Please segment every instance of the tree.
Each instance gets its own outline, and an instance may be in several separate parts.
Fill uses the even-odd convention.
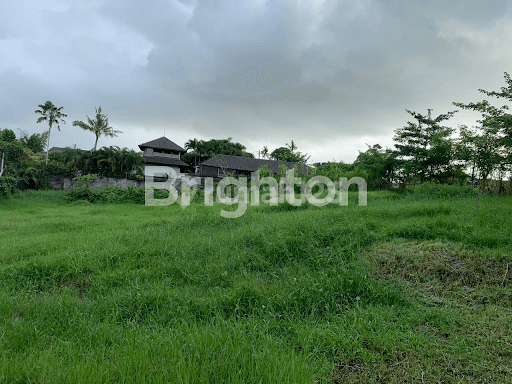
[[[301,152],[296,151],[297,147],[292,139],[291,144],[284,144],[287,146],[277,148],[268,155],[271,159],[279,161],[291,162],[302,163],[306,163],[309,159],[311,157],[306,154],[302,154]]]
[[[48,137],[48,132],[46,131],[40,134],[39,133],[35,133],[29,136],[29,133],[26,131],[18,128],[21,134],[20,139],[21,144],[25,147],[29,149],[34,153],[42,152],[46,146]]]
[[[113,137],[117,137],[119,133],[123,132],[114,129],[108,125],[108,117],[102,113],[101,106],[98,108],[96,108],[96,118],[93,120],[87,116],[88,124],[81,121],[74,121],[72,125],[77,126],[85,130],[93,132],[95,134],[96,138],[93,150],[96,150],[98,141],[101,136]]]
[[[267,147],[268,146],[264,146],[261,151],[261,154],[262,158],[267,158],[269,155],[269,151]]]
[[[294,142],[295,141],[291,140],[291,144],[289,144],[287,143],[286,145],[290,150],[292,152],[296,150],[297,148],[297,147]]]
[[[0,141],[0,154],[1,172],[3,176],[7,176],[18,177],[21,171],[22,167],[22,162],[23,150],[21,146],[16,142],[12,142]]]
[[[510,168],[512,164],[512,114],[507,113],[509,106],[505,105],[498,108],[490,104],[486,99],[479,102],[466,104],[458,102],[454,102],[453,104],[463,109],[476,111],[481,113],[482,119],[477,121],[482,124],[480,125],[483,132],[482,141],[493,139],[498,146],[496,149],[501,155],[500,167],[505,168]],[[502,87],[501,92],[487,91],[479,88],[479,92],[486,94],[488,96],[506,99],[512,103],[512,79],[506,71],[504,77],[508,87]]]
[[[63,118],[68,116],[60,111],[64,108],[62,106],[57,108],[51,101],[46,101],[45,104],[38,105],[39,109],[34,112],[42,116],[38,118],[37,123],[40,123],[44,121],[48,123],[49,127],[47,139],[46,164],[48,162],[48,157],[51,129],[53,125],[57,125],[58,130],[60,131],[60,124],[65,124],[65,120]]]
[[[457,111],[449,112],[442,114],[433,119],[431,114],[432,110],[428,109],[428,115],[424,116],[418,113],[406,110],[411,115],[419,122],[417,123],[408,122],[403,128],[395,130],[395,137],[392,139],[398,142],[395,146],[397,150],[396,154],[401,166],[401,172],[404,180],[411,179],[417,179],[423,182],[429,180],[436,179],[440,181],[446,180],[447,176],[451,173],[452,157],[452,140],[449,138],[455,129],[439,125],[441,122],[447,120],[453,116]]]
[[[470,130],[465,126],[460,127],[461,132],[461,136],[457,143],[459,158],[464,161],[466,165],[472,167],[472,183],[475,174],[478,174],[479,180],[478,186],[479,188],[477,208],[477,212],[479,212],[480,206],[480,200],[482,192],[486,190],[489,177],[495,172],[500,170],[500,167],[503,162],[503,155],[501,151],[500,144],[495,138],[495,133],[488,129],[479,134],[476,130]]]
[[[397,166],[396,157],[396,153],[390,149],[383,150],[379,144],[376,144],[372,147],[368,145],[368,149],[364,152],[360,152],[354,164],[356,170],[366,172],[367,176],[366,181],[370,189],[380,189],[389,188],[392,184]]]
[[[12,143],[16,140],[16,136],[14,132],[12,130],[8,129],[5,129],[0,132],[0,141],[9,142],[7,143]]]
[[[189,140],[185,143],[185,149],[192,149],[190,150],[195,151],[198,145],[198,140],[194,138]]]
[[[185,144],[185,149],[190,150],[191,150],[190,155],[192,158],[193,156],[194,162],[193,160],[194,165],[197,165],[197,160],[199,156],[199,155],[196,151],[199,142],[196,138],[188,140]]]
[[[186,149],[192,150],[191,152],[187,152],[182,156],[182,160],[190,165],[200,163],[212,157],[219,155],[228,155],[248,157],[254,158],[253,154],[246,152],[246,147],[240,143],[236,142],[232,142],[232,138],[230,137],[227,139],[213,139],[208,141],[193,139],[188,141],[185,145]]]

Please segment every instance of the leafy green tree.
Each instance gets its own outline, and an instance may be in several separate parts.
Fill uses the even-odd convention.
[[[199,142],[196,138],[188,140],[185,144],[185,149],[190,150],[192,151],[188,155],[188,159],[189,158],[193,159],[193,165],[197,165],[199,154],[197,151]]]
[[[37,133],[32,134],[28,139],[26,143],[26,145],[32,152],[37,153],[43,151],[45,146],[47,142],[48,134],[48,132],[45,132],[41,134],[35,134]]]
[[[96,108],[96,118],[92,119],[87,116],[88,123],[81,121],[74,121],[72,126],[77,126],[85,130],[93,132],[95,134],[96,138],[93,150],[96,150],[98,141],[101,136],[113,137],[117,137],[122,132],[114,129],[109,126],[108,118],[102,111],[101,106],[98,108]]]
[[[57,125],[58,130],[60,131],[60,124],[65,124],[65,120],[63,118],[68,116],[61,112],[64,107],[57,107],[50,101],[46,101],[45,104],[38,105],[39,109],[34,112],[42,116],[38,118],[37,123],[40,123],[44,121],[48,123],[49,127],[47,139],[46,164],[48,162],[48,157],[51,129],[53,125]]]
[[[198,164],[212,157],[219,155],[228,155],[248,157],[254,158],[253,154],[246,152],[246,147],[240,143],[236,142],[233,142],[231,136],[227,139],[213,139],[208,141],[193,139],[188,141],[185,145],[186,149],[191,150],[191,152],[187,152],[182,156],[182,160],[191,165],[194,164]]]
[[[48,135],[48,131],[41,133],[36,133],[29,135],[27,131],[19,129],[21,134],[20,139],[21,145],[29,149],[34,153],[42,152],[47,144]]]
[[[472,168],[472,183],[476,173],[480,179],[478,184],[479,190],[477,212],[479,212],[480,206],[480,199],[482,192],[486,190],[488,186],[489,177],[494,173],[501,170],[501,167],[504,162],[503,153],[500,142],[495,139],[496,131],[491,129],[481,130],[480,134],[476,129],[470,130],[465,126],[460,126],[460,137],[457,142],[458,158],[465,162],[465,165]]]
[[[290,162],[305,163],[309,160],[310,156],[297,151],[297,147],[292,139],[291,144],[287,143],[285,147],[281,147],[277,148],[268,155],[271,159],[281,161]]]
[[[103,147],[95,151],[88,151],[82,152],[78,150],[67,147],[63,153],[52,153],[50,156],[51,163],[47,165],[52,167],[50,174],[55,174],[56,176],[73,177],[90,174],[96,174],[102,177],[137,179],[142,178],[144,166],[142,152],[136,152],[127,148],[120,148],[115,145],[110,147]]]
[[[445,181],[447,177],[452,171],[452,140],[449,138],[455,129],[440,125],[440,123],[451,118],[457,111],[449,112],[433,118],[431,114],[432,109],[428,109],[428,114],[424,116],[418,113],[407,110],[405,110],[419,122],[415,123],[409,122],[402,128],[395,130],[395,135],[393,139],[398,143],[394,145],[397,149],[396,153],[401,169],[401,177],[404,181],[409,180],[418,180],[422,182],[429,180]]]
[[[5,129],[0,132],[0,141],[9,142],[7,143],[12,143],[16,140],[16,136],[14,132],[12,130],[8,129]]]
[[[286,147],[280,147],[275,149],[270,153],[269,157],[274,160],[284,161],[288,161],[292,157],[292,153],[290,149]]]
[[[10,142],[0,141],[0,162],[2,162],[2,176],[19,177],[22,167],[22,162],[23,150],[19,143],[15,142]]]
[[[481,124],[482,133],[481,138],[482,142],[493,139],[497,146],[496,151],[500,153],[501,159],[499,168],[511,170],[512,160],[512,114],[508,113],[509,105],[504,105],[498,108],[490,104],[486,99],[479,102],[466,104],[458,102],[454,102],[453,104],[463,109],[476,111],[481,113],[482,119],[477,121]],[[479,89],[480,92],[492,97],[503,98],[512,102],[512,79],[506,71],[504,77],[508,87],[501,87],[501,92],[483,90]],[[490,148],[485,145],[480,144],[484,147]]]
[[[355,168],[361,171],[365,171],[367,175],[366,181],[370,189],[384,189],[390,187],[395,177],[397,166],[396,154],[393,150],[389,149],[384,150],[379,144],[376,144],[372,147],[368,145],[368,149],[364,152],[360,152],[354,164]]]

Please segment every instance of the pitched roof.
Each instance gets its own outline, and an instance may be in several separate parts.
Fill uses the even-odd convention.
[[[161,137],[159,138],[139,145],[139,147],[142,151],[144,148],[148,148],[161,149],[176,151],[185,153],[187,151],[175,143],[165,137]]]
[[[190,167],[190,165],[177,158],[160,157],[148,156],[143,156],[143,159],[146,164],[154,164],[169,165],[173,165],[186,167]]]
[[[202,163],[201,165],[237,170],[254,172],[267,164],[269,170],[277,174],[279,171],[279,166],[283,165],[290,169],[296,165],[299,170],[305,171],[309,168],[306,165],[298,163],[251,158],[239,156],[225,155],[220,155],[211,158]]]

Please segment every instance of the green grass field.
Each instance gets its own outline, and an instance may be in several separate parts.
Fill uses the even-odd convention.
[[[240,219],[220,218],[221,204],[208,207],[195,203],[183,210],[177,205],[158,207],[124,204],[104,205],[66,202],[61,191],[24,192],[0,205],[0,383],[447,383],[512,383],[512,198],[484,196],[480,214],[476,215],[476,198],[473,193],[432,189],[404,196],[390,192],[368,193],[368,207],[357,206],[355,194],[347,207],[250,207]]]

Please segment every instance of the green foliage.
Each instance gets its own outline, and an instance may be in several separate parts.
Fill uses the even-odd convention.
[[[422,184],[415,186],[413,190],[414,196],[419,198],[442,199],[465,198],[477,197],[477,191],[473,188],[469,186],[452,185],[431,183],[422,183]]]
[[[112,186],[96,189],[92,189],[88,187],[82,188],[74,188],[65,192],[65,199],[68,201],[86,201],[90,203],[113,204],[129,203],[134,204],[145,204],[145,193],[144,188],[136,188],[129,185],[127,190],[118,187]],[[164,190],[156,189],[153,196],[157,199],[163,199],[169,197],[169,192]]]
[[[197,165],[210,158],[219,155],[228,155],[249,157],[254,158],[253,154],[246,152],[246,146],[243,145],[237,142],[232,142],[231,136],[227,139],[212,139],[208,141],[194,139],[188,140],[184,148],[191,151],[186,153],[182,157],[183,161],[191,165]]]
[[[454,129],[440,125],[440,123],[451,118],[457,111],[442,114],[435,118],[431,116],[431,109],[428,109],[428,115],[424,116],[418,113],[406,110],[411,115],[419,122],[413,123],[409,122],[405,127],[395,130],[395,138],[397,151],[396,155],[399,162],[400,169],[399,174],[403,181],[420,181],[422,182],[432,180],[445,181],[451,173],[453,168],[452,159],[452,142],[449,138]]]
[[[23,150],[21,146],[16,142],[6,142],[0,141],[0,160],[3,152],[4,156],[4,163],[3,176],[7,176],[18,177],[20,173],[22,168],[22,164]]]
[[[366,173],[366,180],[369,190],[373,190],[386,189],[391,187],[392,183],[396,176],[398,165],[395,152],[389,149],[383,150],[379,144],[377,144],[372,147],[368,146],[367,152],[360,152],[359,155],[354,163],[355,168]]]
[[[120,179],[125,178],[136,180],[142,175],[144,166],[142,153],[124,148],[114,147],[104,147],[95,151],[94,150],[83,152],[74,149],[68,148],[62,153],[54,153],[50,154],[51,175],[67,177],[73,177],[78,174],[96,174],[100,177],[108,177]]]
[[[74,187],[79,189],[82,188],[90,188],[91,185],[98,176],[97,174],[85,174],[87,175],[78,176],[72,179],[73,183],[74,183]]]
[[[48,179],[48,172],[47,174],[45,164],[33,166],[29,165],[25,166],[20,175],[25,184],[25,188],[38,190],[43,189],[52,189]]]
[[[117,137],[122,132],[114,129],[109,126],[108,118],[102,111],[101,106],[98,108],[96,108],[96,118],[92,119],[87,116],[88,123],[84,123],[83,121],[74,121],[72,125],[77,126],[85,130],[93,132],[95,134],[96,138],[93,150],[96,150],[98,141],[101,136],[113,137]]]
[[[42,152],[47,145],[48,137],[48,130],[40,134],[36,133],[29,136],[28,132],[24,131],[25,130],[20,130],[21,134],[20,143],[25,147],[29,149],[34,153]]]
[[[512,170],[512,114],[508,113],[509,108],[508,104],[498,108],[490,104],[486,99],[480,102],[464,104],[465,103],[454,102],[453,104],[464,109],[476,111],[482,113],[482,119],[478,121],[481,125],[480,132],[468,129],[465,125],[461,127],[461,137],[458,143],[458,151],[459,159],[472,169],[472,174],[478,173],[481,180],[480,188],[485,189],[487,185],[487,179],[494,174],[499,180],[503,179],[506,172]],[[489,96],[500,98],[505,98],[512,103],[512,80],[509,74],[505,72],[504,76],[508,87],[502,87],[501,92],[487,91],[479,88],[479,91]]]
[[[484,197],[485,211],[477,217],[469,208],[474,198],[418,199],[414,193],[397,195],[390,191],[369,192],[369,205],[264,211],[253,206],[238,220],[221,219],[218,204],[208,208],[195,203],[183,211],[179,206],[152,207],[130,204],[103,205],[63,202],[62,191],[27,191],[0,203],[0,255],[0,322],[1,332],[0,381],[14,382],[162,383],[166,382],[297,383],[507,382],[512,373],[510,364],[511,250],[510,198]]]
[[[317,166],[316,169],[316,175],[320,175],[325,176],[334,181],[339,179],[339,177],[346,177],[345,175],[350,172],[354,170],[354,164],[346,164],[342,162],[338,163],[332,162],[328,162]]]
[[[14,132],[12,130],[8,129],[5,129],[0,131],[0,141],[3,141],[8,143],[12,143],[16,140],[16,136]]]
[[[458,158],[464,162],[466,167],[472,168],[472,180],[477,173],[482,184],[480,184],[481,188],[485,189],[488,178],[501,168],[504,164],[504,158],[503,151],[500,144],[500,141],[496,139],[496,132],[488,129],[479,134],[476,130],[471,130],[464,126],[460,126],[461,133],[460,138],[457,143],[457,147]]]
[[[269,158],[275,160],[288,162],[305,163],[309,160],[310,156],[297,151],[297,147],[292,139],[291,144],[286,144],[286,146],[277,148],[268,155]],[[267,150],[265,146],[263,150],[264,154],[263,158],[268,152],[268,148]]]
[[[58,129],[60,132],[60,124],[65,124],[64,117],[67,117],[67,115],[61,112],[64,107],[57,107],[50,101],[46,101],[45,104],[38,105],[39,109],[36,110],[35,113],[41,116],[37,119],[37,123],[40,123],[44,121],[48,123],[49,128],[47,138],[46,163],[48,163],[48,156],[51,131],[52,126],[56,124]]]
[[[265,165],[259,168],[259,175],[260,179],[262,178],[269,177],[273,177],[275,176],[273,172],[268,169],[268,165],[265,164]]]
[[[0,176],[0,198],[3,199],[7,199],[9,198],[16,192],[17,188],[17,179],[13,177],[5,176]]]

